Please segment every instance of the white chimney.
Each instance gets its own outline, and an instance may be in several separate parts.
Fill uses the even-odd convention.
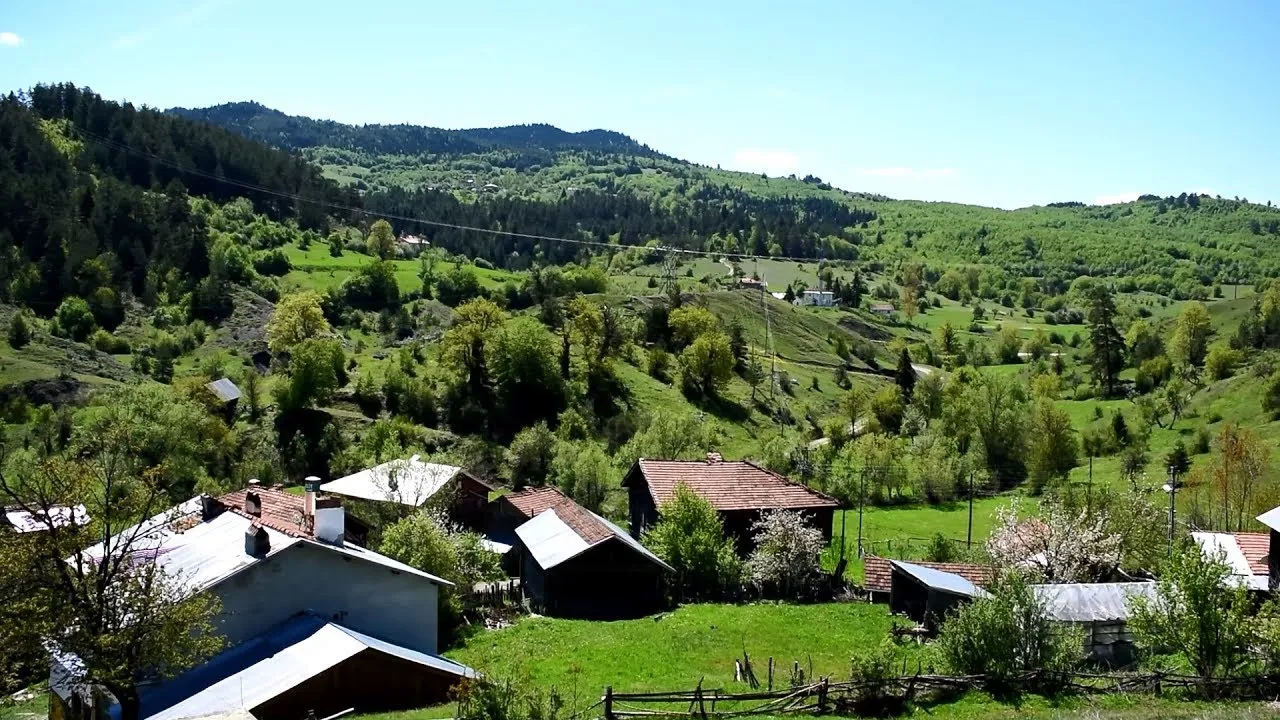
[[[304,479],[304,487],[305,491],[304,502],[304,514],[308,521],[314,520],[316,512],[316,496],[320,489],[321,481],[319,477],[315,476],[309,476]]]
[[[345,534],[345,512],[339,498],[333,497],[324,497],[316,500],[314,527],[314,535],[317,540],[335,545],[342,546]]]

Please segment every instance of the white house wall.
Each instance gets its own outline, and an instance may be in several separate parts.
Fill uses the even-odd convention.
[[[260,633],[301,611],[310,611],[359,632],[428,654],[436,654],[438,633],[438,589],[435,584],[422,578],[364,562],[306,543],[300,543],[228,579],[211,590],[221,598],[222,608],[217,623],[228,644],[233,645]]]

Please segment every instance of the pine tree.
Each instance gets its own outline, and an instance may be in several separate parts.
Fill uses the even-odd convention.
[[[895,379],[897,385],[901,388],[904,400],[910,403],[917,378],[908,349],[904,347],[901,351],[897,367]]]
[[[1108,396],[1115,393],[1118,375],[1124,366],[1125,340],[1115,324],[1116,309],[1112,292],[1110,288],[1100,284],[1091,291],[1091,305],[1088,315],[1090,341],[1092,346],[1090,362],[1094,381]]]

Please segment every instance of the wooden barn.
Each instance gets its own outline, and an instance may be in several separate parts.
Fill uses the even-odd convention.
[[[521,582],[527,600],[536,611],[552,616],[609,619],[638,617],[660,610],[666,603],[665,581],[672,568],[617,526],[554,490],[558,499],[537,512],[536,516],[516,528],[516,550],[519,554]]]
[[[833,518],[838,502],[834,499],[748,461],[724,461],[718,453],[710,453],[705,460],[682,461],[639,459],[629,471],[621,484],[628,490],[631,535],[638,538],[645,528],[658,522],[661,506],[673,497],[677,487],[682,484],[711,504],[721,516],[727,534],[735,538],[739,551],[744,554],[752,549],[752,526],[766,510],[787,510],[799,512],[830,541],[832,534]]]
[[[1051,584],[1031,586],[1035,595],[1044,605],[1051,619],[1082,630],[1086,657],[1100,664],[1112,667],[1122,667],[1132,664],[1135,658],[1134,638],[1127,626],[1130,600],[1135,597],[1155,598],[1157,585],[1152,582],[1131,582],[1127,583]]]
[[[934,633],[948,612],[978,597],[986,597],[986,591],[960,575],[894,559],[890,562],[891,574],[890,605],[891,612],[905,615]]]

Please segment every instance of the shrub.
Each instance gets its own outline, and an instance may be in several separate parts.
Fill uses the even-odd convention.
[[[130,348],[129,344],[126,340],[114,336],[110,333],[103,329],[99,328],[93,332],[89,340],[89,344],[99,351],[109,354],[126,354],[130,352]]]
[[[679,600],[717,599],[736,595],[743,571],[731,540],[726,538],[720,516],[708,501],[698,496],[681,483],[676,488],[671,498],[661,506],[659,522],[643,535],[643,542],[675,570],[674,589]]]
[[[1198,429],[1192,448],[1193,454],[1207,454],[1210,450],[1210,434],[1206,426]]]
[[[1040,690],[1053,689],[1054,681],[1077,666],[1083,658],[1082,642],[1078,634],[1055,626],[1044,606],[1021,575],[1007,571],[988,588],[989,595],[975,600],[951,615],[942,623],[936,645],[945,665],[955,674],[984,676],[988,690],[1002,694],[1019,692],[1016,682],[1024,673],[1039,672],[1038,678],[1049,684],[1035,689]]]
[[[34,332],[31,321],[25,311],[20,311],[14,314],[8,329],[7,340],[10,346],[15,349],[20,349],[26,346],[33,339]]]
[[[927,550],[927,558],[929,561],[942,563],[956,561],[956,552],[952,542],[940,533],[936,533],[930,541]]]
[[[506,452],[505,458],[510,479],[514,487],[518,489],[527,485],[541,485],[546,482],[556,450],[556,438],[545,422],[540,422],[523,429],[516,434]]]
[[[649,375],[660,382],[669,383],[672,360],[671,354],[659,347],[655,346],[649,350],[647,361],[647,370]]]
[[[1175,652],[1182,656],[1200,677],[1207,680],[1238,674],[1247,661],[1250,647],[1255,646],[1251,602],[1244,584],[1230,582],[1232,572],[1221,557],[1208,557],[1197,545],[1186,544],[1177,552],[1165,568],[1157,588],[1157,598],[1134,597],[1130,602],[1129,624],[1140,647],[1150,653]]]
[[[793,511],[779,510],[763,514],[752,526],[756,547],[747,563],[752,580],[760,588],[774,591],[783,597],[806,596],[820,577],[820,558],[824,545],[821,531],[811,526],[803,515]]]
[[[291,264],[284,251],[279,248],[259,253],[254,259],[254,268],[260,275],[277,276],[283,276],[291,270]]]
[[[59,332],[78,342],[83,342],[92,332],[96,326],[96,321],[87,302],[79,297],[69,296],[62,301],[55,312],[55,326]]]
[[[1231,377],[1243,359],[1242,352],[1223,344],[1215,344],[1209,351],[1205,361],[1205,372],[1209,379],[1215,381]]]

